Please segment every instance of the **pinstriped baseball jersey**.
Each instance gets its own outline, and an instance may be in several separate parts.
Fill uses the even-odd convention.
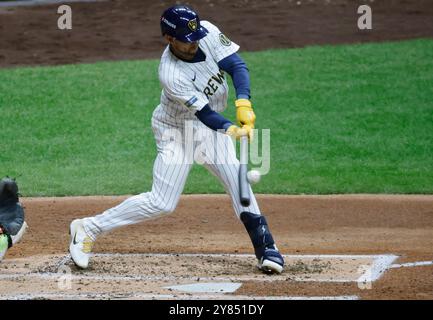
[[[216,26],[207,21],[202,21],[202,25],[208,29],[209,34],[199,41],[199,47],[206,56],[205,61],[190,63],[181,60],[174,55],[167,46],[162,56],[159,68],[159,78],[163,89],[162,89],[160,105],[156,108],[153,115],[156,120],[176,126],[183,126],[185,120],[196,120],[194,113],[200,110],[207,104],[216,112],[222,112],[226,108],[228,93],[227,76],[218,66],[218,62],[228,56],[238,51],[239,46],[224,36]]]
[[[78,231],[73,235],[70,247],[71,257],[77,265],[87,267],[89,256],[85,241],[89,242],[87,237],[94,241],[101,234],[123,226],[134,224],[165,214],[173,212],[176,208],[190,171],[194,163],[202,165],[211,173],[216,176],[230,196],[235,214],[244,224],[251,239],[256,256],[259,261],[258,267],[265,272],[276,272],[281,273],[284,262],[275,245],[264,217],[260,217],[261,213],[251,188],[249,185],[250,201],[249,206],[245,207],[240,200],[239,191],[240,187],[239,175],[240,165],[232,139],[229,135],[211,129],[202,117],[204,113],[215,115],[207,109],[197,113],[207,105],[216,112],[222,112],[227,106],[228,88],[226,76],[217,63],[234,78],[238,96],[249,95],[249,78],[245,79],[245,87],[240,89],[241,85],[236,76],[241,74],[246,65],[241,61],[241,67],[235,72],[233,68],[238,58],[234,53],[238,51],[239,46],[231,41],[212,24],[203,20],[200,27],[198,15],[187,6],[178,5],[168,8],[161,17],[161,30],[170,46],[164,50],[159,68],[159,77],[162,87],[161,100],[152,117],[152,128],[157,146],[157,154],[153,168],[153,181],[151,190],[132,197],[98,215],[81,219],[85,234],[76,242]],[[190,57],[192,60],[185,61],[174,55],[171,51],[177,52],[172,39],[190,44],[190,55],[178,49],[177,56],[182,57]],[[71,229],[80,222],[75,220],[71,225]],[[226,64],[230,57],[235,58]]]
[[[207,127],[196,117],[195,112],[202,109],[207,103],[215,112],[221,112],[226,108],[228,93],[227,77],[218,66],[218,62],[239,50],[239,46],[231,41],[221,33],[217,27],[206,21],[200,22],[209,32],[199,43],[199,47],[206,57],[204,61],[191,63],[183,61],[174,56],[168,46],[164,51],[159,68],[159,77],[163,88],[160,103],[153,113],[152,122],[152,127],[155,137],[158,152],[153,169],[153,181],[152,190],[129,198],[117,206],[107,210],[101,214],[93,217],[85,218],[83,224],[86,233],[94,240],[100,234],[122,226],[136,223],[162,214],[171,212],[175,209],[192,166],[185,155],[185,146],[191,144],[193,152],[203,158],[202,164],[213,174],[218,178],[231,197],[234,210],[238,218],[243,210],[257,215],[261,214],[255,197],[250,187],[251,203],[249,207],[243,207],[238,196],[239,184],[238,174],[239,164],[234,147],[230,137],[213,131]],[[184,127],[186,121],[192,123],[195,131],[207,132],[207,138],[203,141],[182,137],[181,141],[173,142],[169,139],[165,139],[164,135],[174,129],[180,132],[185,136]],[[216,155],[216,162],[211,155]],[[217,135],[223,136],[218,140]],[[197,153],[198,148],[201,152]]]

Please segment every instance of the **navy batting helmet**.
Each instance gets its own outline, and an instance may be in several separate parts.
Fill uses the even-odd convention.
[[[187,6],[183,5],[176,5],[171,7],[164,11],[161,17],[160,23],[162,35],[166,34],[171,36],[182,42],[193,42],[203,38],[208,34],[208,30],[200,25],[200,20],[196,12]]]

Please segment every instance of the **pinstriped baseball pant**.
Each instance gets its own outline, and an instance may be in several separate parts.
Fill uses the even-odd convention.
[[[214,132],[197,120],[189,122],[192,130],[170,127],[154,119],[152,125],[156,140],[158,153],[153,166],[153,183],[151,191],[130,197],[120,204],[96,216],[84,219],[84,227],[88,235],[95,240],[99,234],[108,232],[116,228],[141,222],[148,219],[173,212],[177,205],[185,185],[187,177],[194,162],[201,164],[209,171],[218,178],[231,198],[234,210],[238,218],[242,212],[246,211],[260,215],[260,210],[254,195],[250,188],[251,202],[249,207],[243,207],[240,202],[238,193],[239,187],[238,175],[239,165],[232,139],[225,134]],[[195,136],[190,137],[193,129]]]

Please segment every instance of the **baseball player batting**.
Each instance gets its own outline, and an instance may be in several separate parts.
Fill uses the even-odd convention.
[[[137,223],[164,214],[174,212],[193,163],[188,157],[187,148],[194,151],[195,161],[203,165],[221,181],[231,198],[235,213],[244,225],[251,239],[258,262],[258,268],[266,273],[279,273],[283,271],[284,261],[276,246],[265,218],[262,214],[250,186],[250,204],[246,207],[241,204],[239,194],[239,163],[232,140],[246,136],[251,140],[256,117],[250,101],[250,82],[247,66],[237,53],[239,46],[226,37],[216,26],[207,21],[200,21],[199,16],[189,6],[177,5],[164,10],[160,20],[161,32],[168,44],[163,53],[159,67],[159,78],[162,88],[160,103],[153,112],[152,125],[157,147],[157,155],[153,169],[153,181],[152,190],[129,198],[117,206],[95,216],[72,221],[70,228],[71,240],[69,250],[76,265],[87,269],[94,242],[101,233],[105,233],[119,227]],[[236,92],[236,113],[239,127],[219,114],[226,108],[228,93],[227,74],[231,76]],[[202,139],[188,139],[189,129],[204,133]],[[167,134],[174,131],[175,135]]]

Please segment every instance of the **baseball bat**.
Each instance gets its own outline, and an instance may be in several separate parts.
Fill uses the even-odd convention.
[[[239,181],[239,191],[240,201],[243,206],[246,207],[250,205],[249,183],[247,179],[248,163],[248,136],[244,136],[240,138],[240,158]]]

